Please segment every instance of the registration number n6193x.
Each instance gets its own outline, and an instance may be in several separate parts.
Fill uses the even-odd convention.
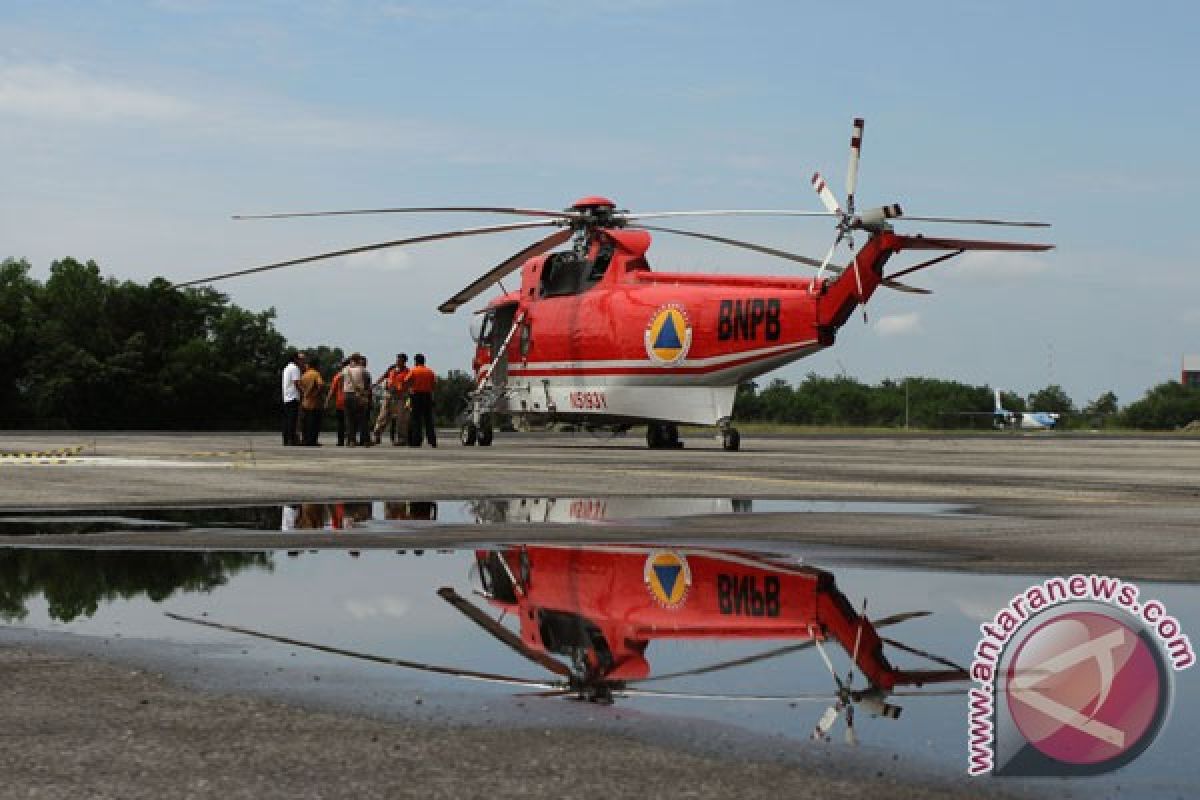
[[[586,410],[606,410],[608,407],[605,393],[601,391],[574,391],[569,394],[570,405],[573,409]]]

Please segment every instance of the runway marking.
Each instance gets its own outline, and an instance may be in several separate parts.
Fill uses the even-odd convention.
[[[140,457],[110,456],[70,456],[68,457],[33,457],[22,459],[10,459],[0,460],[0,466],[89,466],[176,468],[233,467],[240,466],[232,461],[212,462],[186,461]]]
[[[71,457],[79,455],[84,450],[84,445],[76,445],[76,446],[39,451],[8,451],[0,452],[0,463],[9,460],[44,459],[58,459]]]

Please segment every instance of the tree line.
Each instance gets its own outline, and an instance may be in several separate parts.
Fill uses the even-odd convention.
[[[280,376],[290,345],[275,327],[275,309],[255,312],[241,308],[213,288],[177,288],[161,277],[144,284],[102,276],[98,265],[69,258],[54,262],[44,283],[30,276],[29,262],[11,258],[0,263],[0,366],[8,379],[0,382],[0,428],[259,430],[276,428],[280,409]],[[811,374],[795,386],[781,379],[739,386],[734,416],[740,420],[809,425],[939,428],[991,427],[990,416],[966,416],[958,412],[991,412],[994,397],[991,388],[923,377],[866,384],[846,376],[828,378]],[[1053,384],[1024,397],[1003,394],[1008,410],[1060,411],[1067,427],[1121,427],[1167,431],[1200,419],[1200,390],[1169,381],[1151,388],[1144,397],[1120,409],[1115,394],[1108,391],[1079,408],[1061,387]],[[473,385],[470,375],[455,369],[440,377],[434,401],[439,425],[455,425]],[[317,345],[299,348],[318,359],[327,378],[344,356],[341,346]]]
[[[254,312],[231,303],[227,296],[210,288],[177,288],[161,277],[144,284],[102,276],[97,264],[68,258],[54,262],[44,283],[30,276],[30,263],[20,258],[0,262],[0,363],[7,380],[0,381],[0,429],[61,429],[264,430],[278,427],[281,398],[281,372],[291,345],[275,327],[275,309]],[[442,377],[435,401],[440,424],[451,424],[463,407],[470,376],[454,371]],[[340,346],[318,345],[298,348],[319,359],[328,378],[345,354]]]
[[[739,386],[735,410],[737,419],[797,425],[938,429],[989,428],[993,426],[994,390],[988,386],[974,386],[953,381],[922,377],[884,380],[877,385],[869,385],[848,376],[824,377],[811,373],[795,386],[782,379],[773,379],[763,387],[751,382]],[[1200,388],[1187,387],[1174,380],[1152,387],[1142,398],[1120,409],[1115,393],[1108,391],[1080,407],[1060,385],[1051,384],[1024,397],[1006,391],[1001,394],[1004,409],[1017,412],[1034,411],[1061,413],[1059,428],[1128,428],[1148,430],[1173,430],[1200,420]]]

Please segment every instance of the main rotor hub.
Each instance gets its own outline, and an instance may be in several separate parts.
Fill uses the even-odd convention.
[[[579,229],[608,228],[625,227],[626,219],[622,216],[625,212],[617,210],[614,202],[601,196],[589,196],[577,200],[571,207],[565,210],[578,214],[573,221],[573,226]]]

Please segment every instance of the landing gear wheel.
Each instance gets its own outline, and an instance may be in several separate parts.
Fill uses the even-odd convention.
[[[492,424],[490,420],[485,418],[480,424],[478,431],[478,445],[482,447],[492,446],[494,432]]]
[[[668,440],[668,433],[664,424],[651,422],[647,427],[646,439],[648,448],[653,449],[659,449],[667,446]]]
[[[465,446],[472,446],[476,444],[479,432],[477,428],[473,422],[468,421],[463,424],[460,430],[460,437],[461,443]]]
[[[664,446],[668,448],[680,449],[684,447],[680,437],[678,427],[673,424],[665,424],[666,434],[666,441]]]
[[[740,435],[736,428],[729,428],[722,431],[722,446],[725,451],[733,452],[740,450]]]

